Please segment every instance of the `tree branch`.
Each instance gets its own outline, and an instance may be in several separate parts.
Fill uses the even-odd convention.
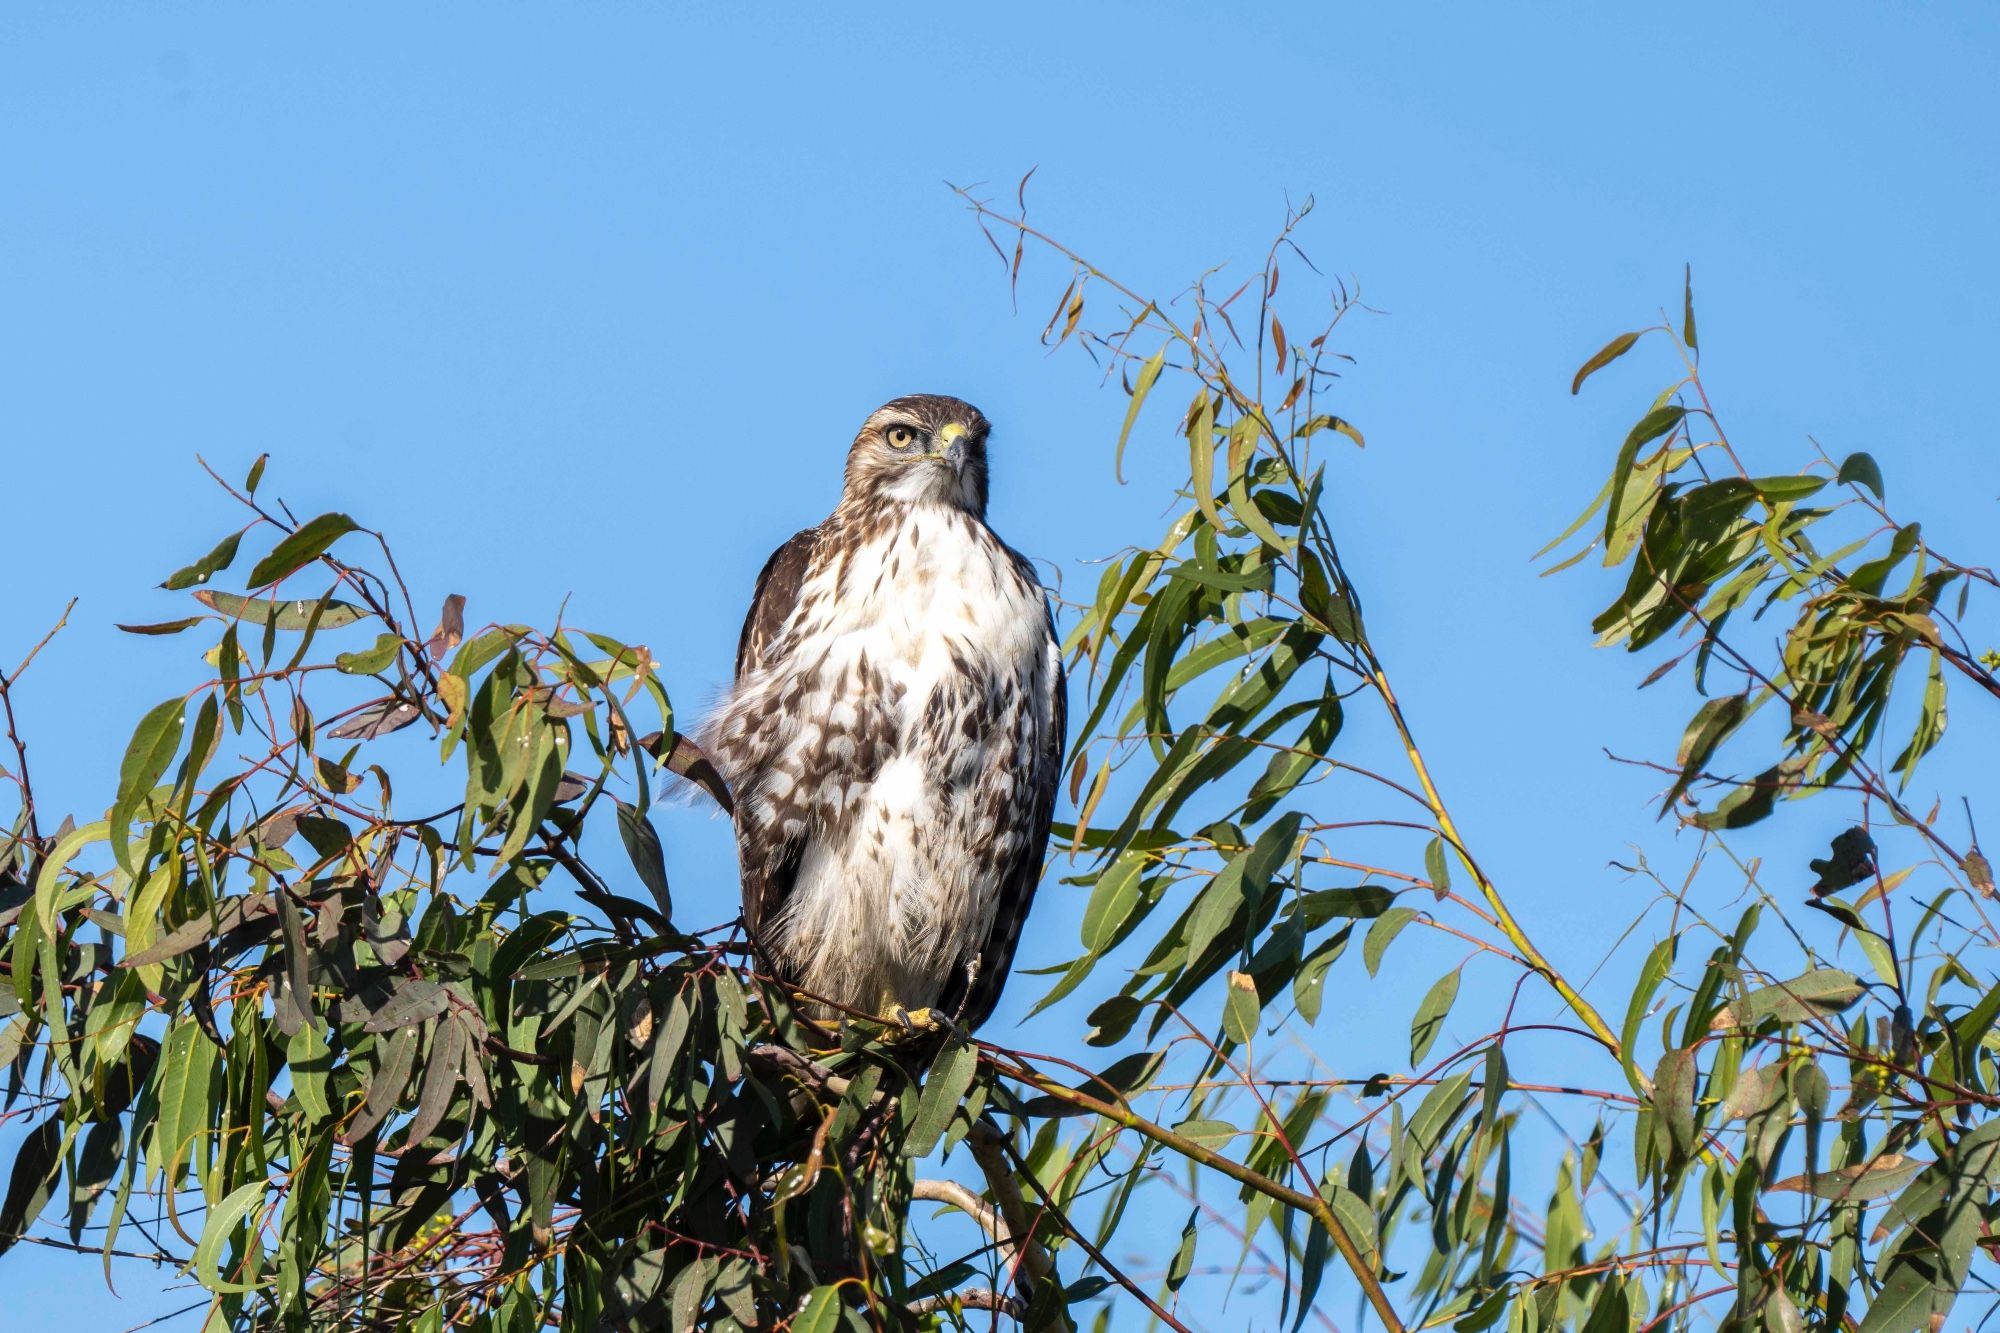
[[[1137,1132],[1187,1158],[1211,1168],[1279,1202],[1306,1213],[1327,1232],[1389,1333],[1404,1333],[1404,1327],[1378,1278],[1379,1256],[1364,1252],[1343,1226],[1327,1201],[1291,1188],[1205,1146],[1150,1121],[1123,1105],[1115,1105],[1069,1088],[1023,1065],[1002,1063],[988,1049],[981,1052],[998,1071],[1054,1097],[1090,1111]]]
[[[964,1185],[954,1181],[938,1179],[919,1179],[913,1183],[911,1199],[948,1204],[971,1217],[991,1239],[1000,1243],[1002,1256],[1011,1262],[1011,1235],[991,1207]]]
[[[983,1310],[1003,1313],[1017,1320],[1025,1319],[1026,1305],[1021,1299],[1006,1296],[987,1288],[972,1288],[961,1291],[923,1298],[911,1303],[907,1308],[912,1315],[922,1315],[960,1310]]]
[[[16,756],[15,780],[20,792],[21,809],[24,816],[28,838],[37,861],[42,853],[41,838],[31,781],[28,770],[27,748],[17,722],[13,706],[12,689],[42,649],[66,626],[68,617],[76,604],[73,597],[65,607],[57,623],[37,642],[11,674],[0,672],[0,711],[4,711],[6,733]]]
[[[1016,1278],[1024,1294],[1032,1298],[1033,1286],[1051,1277],[1053,1267],[1046,1249],[1033,1239],[1034,1222],[1006,1155],[1007,1137],[983,1115],[967,1136],[967,1146],[988,1181],[1007,1234],[993,1233],[1011,1269],[1025,1273],[1026,1281]]]

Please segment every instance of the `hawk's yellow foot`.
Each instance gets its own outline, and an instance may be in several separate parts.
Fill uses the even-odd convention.
[[[928,1006],[912,1010],[898,1004],[892,1004],[882,1017],[900,1027],[902,1039],[912,1040],[940,1033],[952,1033],[957,1030],[951,1019],[941,1011]],[[893,1027],[890,1035],[896,1035]]]

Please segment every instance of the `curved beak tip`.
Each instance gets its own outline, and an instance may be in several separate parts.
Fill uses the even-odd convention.
[[[931,449],[927,451],[926,457],[936,460],[946,462],[956,467],[963,463],[966,451],[964,442],[969,433],[967,427],[960,423],[950,423],[943,427],[934,438]]]

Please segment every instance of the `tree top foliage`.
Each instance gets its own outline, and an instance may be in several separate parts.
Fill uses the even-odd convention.
[[[1340,326],[1357,301],[1310,266],[1291,215],[1252,273],[1207,275],[1169,301],[1142,294],[1006,208],[963,193],[1015,286],[1053,274],[1045,344],[1084,350],[1128,399],[1100,484],[1136,449],[1186,460],[1163,530],[1115,537],[1092,594],[1061,608],[1077,728],[1049,874],[1085,905],[1070,959],[1012,984],[1067,1018],[1087,1058],[1017,1049],[1000,1030],[919,1046],[856,1016],[833,1051],[815,1050],[737,922],[688,921],[676,906],[652,809],[675,783],[728,795],[685,735],[646,646],[572,625],[478,624],[459,595],[422,615],[385,538],[340,512],[300,520],[263,487],[264,460],[223,488],[239,525],[165,581],[191,613],[132,633],[208,643],[199,674],[136,651],[165,698],[138,720],[101,818],[39,809],[13,701],[39,648],[1,678],[14,816],[0,845],[0,1115],[25,1129],[0,1202],[0,1250],[25,1244],[101,1252],[107,1278],[167,1267],[194,1286],[188,1318],[218,1328],[874,1329],[1123,1326],[1653,1330],[1709,1324],[1905,1333],[1992,1294],[1999,995],[1988,862],[1951,812],[1906,805],[1911,776],[1944,738],[1950,689],[2000,696],[1995,658],[1961,629],[1995,576],[1946,557],[1888,508],[1883,471],[1867,454],[1766,475],[1727,436],[1702,383],[1691,281],[1677,317],[1617,337],[1576,372],[1573,390],[1617,358],[1656,354],[1671,380],[1640,413],[1554,571],[1596,554],[1620,585],[1593,627],[1602,643],[1658,659],[1644,683],[1691,686],[1691,720],[1657,776],[1680,872],[1637,871],[1654,889],[1633,929],[1638,968],[1579,973],[1555,923],[1523,919],[1453,818],[1346,567],[1330,488],[1362,432],[1340,415]],[[1850,825],[1789,889],[1731,846],[1735,832],[1805,800],[1844,802]],[[1323,1060],[1354,1013],[1409,1025],[1406,1067],[1336,1078]],[[1385,963],[1423,934],[1458,957],[1435,978]]]

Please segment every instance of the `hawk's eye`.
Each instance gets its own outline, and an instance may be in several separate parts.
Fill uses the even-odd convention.
[[[912,447],[917,441],[916,431],[910,426],[903,424],[894,424],[887,428],[886,437],[891,446],[898,449],[906,449]]]

